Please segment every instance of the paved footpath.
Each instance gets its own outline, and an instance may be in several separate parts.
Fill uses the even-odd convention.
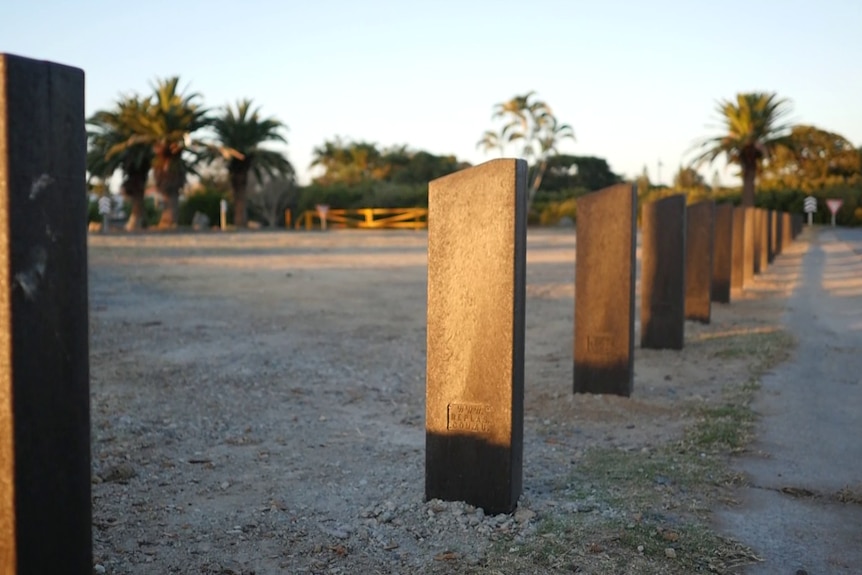
[[[841,492],[849,486],[857,498],[862,497],[862,230],[824,228],[806,231],[785,255],[777,257],[774,268],[780,269],[782,258],[799,260],[797,281],[782,322],[799,340],[793,358],[765,375],[754,408],[761,416],[751,455],[734,460],[736,468],[749,476],[752,487],[740,490],[741,505],[717,513],[718,524],[729,535],[751,546],[765,560],[744,570],[747,574],[793,575],[862,574],[862,503],[841,503]]]

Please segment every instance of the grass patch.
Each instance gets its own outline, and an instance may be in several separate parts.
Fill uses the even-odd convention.
[[[488,563],[489,573],[553,573],[583,571],[600,575],[621,573],[643,574],[728,573],[723,557],[754,557],[744,546],[715,534],[705,526],[709,510],[704,492],[721,483],[726,473],[717,458],[696,453],[680,444],[673,444],[654,451],[628,451],[600,448],[589,450],[569,481],[574,504],[570,512],[545,518],[538,525],[536,534],[525,544],[513,545],[511,541],[500,542]]]
[[[623,529],[620,541],[625,546],[666,565],[669,572],[691,573],[695,572],[728,573],[743,565],[754,563],[760,560],[749,548],[735,541],[717,535],[710,529],[701,524],[688,524],[673,528],[641,522],[633,527],[630,525]]]
[[[688,509],[699,509],[698,502],[689,497],[694,487],[706,484],[716,484],[720,481],[721,467],[714,458],[702,457],[674,445],[650,452],[637,451],[633,452],[611,449],[592,449],[586,453],[578,472],[581,480],[600,487],[594,497],[613,508],[622,510],[628,515],[663,513],[681,507]]]
[[[717,535],[701,523],[670,523],[665,520],[647,517],[628,520],[598,520],[578,514],[543,520],[529,544],[517,545],[510,541],[500,541],[490,550],[488,562],[474,572],[499,575],[521,573],[541,574],[585,572],[595,575],[615,575],[622,573],[635,575],[709,573],[730,574],[738,567],[760,561],[745,545]]]
[[[503,574],[584,572],[598,575],[666,573],[670,575],[697,573],[733,574],[742,566],[760,561],[749,547],[714,532],[710,527],[711,508],[726,486],[736,483],[738,478],[728,467],[728,456],[742,450],[751,441],[756,417],[750,405],[759,389],[758,377],[787,357],[794,346],[794,339],[785,332],[764,330],[721,337],[721,347],[713,353],[715,358],[742,358],[747,362],[751,376],[749,380],[724,387],[721,403],[682,409],[691,422],[682,439],[655,449],[632,451],[598,447],[589,449],[570,476],[560,481],[560,488],[569,504],[540,521],[534,534],[520,542],[508,537],[496,542],[489,551],[487,564],[475,573]]]
[[[795,338],[786,331],[775,329],[777,330],[753,331],[746,333],[738,333],[722,339],[722,346],[711,354],[716,359],[749,359],[752,372],[758,374],[773,367],[788,357],[789,353],[795,346]]]
[[[580,539],[586,535],[583,524],[558,517],[554,517],[542,520],[537,529],[537,544],[528,547],[522,546],[515,551],[521,558],[526,559],[536,565],[552,569],[563,567],[570,558],[571,548],[571,541]]]
[[[725,403],[717,406],[699,406],[692,411],[695,422],[687,431],[684,441],[688,448],[712,454],[727,454],[740,452],[751,441],[756,418],[751,406],[755,394],[760,386],[755,379],[741,385],[730,386],[724,391]]]
[[[747,382],[727,386],[724,390],[724,404],[716,406],[700,406],[694,410],[695,424],[689,429],[684,442],[691,448],[719,455],[736,453],[743,450],[751,440],[756,419],[751,403],[760,387],[758,377],[788,357],[795,344],[795,340],[788,332],[775,330],[737,335],[727,341],[724,347],[715,352],[714,357],[724,358],[735,357],[746,357],[750,359],[749,369],[753,376]]]
[[[753,414],[748,407],[728,405],[716,408],[702,408],[701,413],[701,420],[693,429],[690,435],[691,445],[707,450],[727,450],[733,452],[739,451],[750,441],[752,424],[754,420]]]

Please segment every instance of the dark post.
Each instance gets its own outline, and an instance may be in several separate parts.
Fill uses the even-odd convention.
[[[684,195],[678,194],[644,205],[642,211],[642,229],[641,316],[641,347],[653,349],[682,349],[684,344],[685,304],[686,200]]]
[[[767,255],[767,260],[769,264],[773,263],[776,253],[776,213],[773,209],[766,212],[767,226],[767,244],[768,248]]]
[[[715,227],[714,229],[716,207],[714,201],[705,201],[688,206],[686,218],[686,237],[685,318],[709,324],[711,317],[711,300]]]
[[[732,227],[733,235],[731,277],[731,289],[739,289],[743,288],[743,281],[745,265],[745,207],[734,207],[733,214],[733,225]]]
[[[793,239],[792,226],[791,215],[787,212],[782,212],[782,246],[785,248],[793,243]]]
[[[778,211],[774,211],[775,249],[775,254],[776,256],[781,254],[786,246],[784,243],[784,236],[783,225],[784,221],[782,216],[782,212]]]
[[[502,158],[431,181],[429,190],[426,425],[426,499],[461,500],[495,514],[514,510],[522,488],[526,241],[526,161]]]
[[[82,575],[92,573],[87,266],[85,165],[84,78],[82,70],[0,53],[0,261],[0,461],[0,572],[21,575],[65,574]]]
[[[611,394],[630,396],[633,386],[634,328],[636,249],[636,188],[630,184],[620,184],[582,196],[578,201],[577,240],[575,290],[574,375],[573,392],[578,393]]]
[[[764,272],[767,268],[769,261],[769,212],[765,209],[760,208],[757,213],[759,226],[759,248],[760,271]]]
[[[733,205],[729,203],[724,203],[716,206],[715,213],[715,227],[713,261],[712,301],[720,303],[731,303],[731,282],[733,239],[734,209]]]
[[[743,277],[743,287],[747,287],[753,284],[755,267],[755,255],[756,251],[755,240],[757,233],[755,228],[756,222],[756,208],[752,207],[744,207],[744,220],[745,220],[743,233],[744,243],[743,250],[744,248],[743,258],[744,262]]]
[[[761,237],[761,221],[760,216],[761,210],[758,208],[751,208],[752,212],[753,232],[753,236],[752,240],[753,244],[753,260],[752,264],[753,274],[760,274],[765,266],[765,262],[761,262]]]

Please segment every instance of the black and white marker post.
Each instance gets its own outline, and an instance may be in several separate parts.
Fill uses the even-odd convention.
[[[810,227],[813,223],[813,215],[817,210],[817,200],[812,196],[807,196],[804,201],[804,212],[807,214],[808,224]]]

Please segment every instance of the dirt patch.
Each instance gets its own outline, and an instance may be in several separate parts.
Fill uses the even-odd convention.
[[[633,398],[571,394],[575,239],[573,232],[530,232],[528,247],[524,493],[516,515],[490,517],[462,503],[423,502],[426,263],[425,232],[338,232],[320,233],[168,234],[90,237],[90,256],[94,533],[96,563],[108,573],[256,573],[423,573],[512,572],[499,556],[529,557],[537,542],[548,541],[549,526],[611,520],[641,528],[629,515],[643,513],[606,497],[590,509],[571,484],[596,448],[623,453],[656,453],[678,443],[706,408],[724,405],[726,387],[748,382],[759,364],[756,333],[777,333],[779,315],[795,275],[794,260],[786,259],[730,306],[715,306],[711,325],[687,323],[686,346],[682,352],[637,350]],[[625,546],[625,536],[607,540],[579,540],[580,569],[621,559],[614,549]],[[663,546],[657,556],[643,559],[644,568],[680,572]],[[535,572],[555,572],[559,566],[550,559]],[[685,521],[685,510],[668,510],[674,521]],[[614,484],[596,479],[597,489]]]

